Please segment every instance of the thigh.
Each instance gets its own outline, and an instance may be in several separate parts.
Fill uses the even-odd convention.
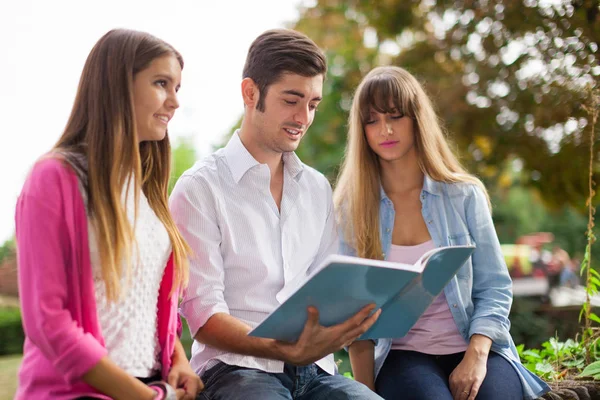
[[[448,376],[439,366],[434,356],[410,351],[396,351],[392,350],[388,355],[375,383],[377,393],[387,400],[426,400],[430,399],[441,400],[452,400],[452,396],[448,386]]]
[[[382,398],[364,385],[349,378],[339,375],[330,375],[321,370],[318,376],[313,379],[306,387],[306,388],[296,400],[382,400]]]
[[[506,359],[494,352],[490,352],[487,363],[487,372],[477,396],[477,400],[522,400],[523,396],[522,385],[520,379],[512,365]]]
[[[220,363],[205,373],[202,377],[205,384],[205,389],[197,398],[197,400],[292,400],[291,393],[274,374],[270,374],[260,370],[244,368]]]

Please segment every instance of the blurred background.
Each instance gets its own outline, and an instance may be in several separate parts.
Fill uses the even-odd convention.
[[[372,67],[384,64],[402,65],[420,79],[434,102],[453,146],[465,166],[484,181],[492,197],[494,221],[514,285],[511,332],[516,343],[534,348],[554,334],[563,340],[580,332],[578,317],[585,293],[579,273],[587,242],[588,200],[595,207],[598,196],[589,197],[590,152],[593,104],[599,80],[600,7],[599,0],[377,0],[257,0],[250,2],[136,1],[132,0],[93,2],[25,0],[0,5],[0,36],[3,50],[0,74],[5,80],[0,95],[0,108],[4,117],[0,163],[3,185],[0,197],[0,400],[13,397],[23,337],[18,307],[13,218],[15,202],[28,169],[39,155],[48,150],[60,135],[70,111],[81,69],[91,47],[101,35],[114,26],[145,30],[170,42],[182,53],[186,62],[180,94],[181,107],[169,127],[174,145],[173,181],[196,161],[224,143],[240,121],[243,109],[239,89],[243,64],[249,43],[262,31],[276,27],[290,27],[306,33],[327,52],[329,70],[317,116],[298,152],[303,161],[326,174],[334,182],[344,149],[347,116],[355,87]],[[592,154],[592,175],[597,181],[599,169],[597,147]],[[600,249],[593,245],[591,253],[592,267],[599,265]],[[348,368],[344,353],[338,353],[342,373]]]

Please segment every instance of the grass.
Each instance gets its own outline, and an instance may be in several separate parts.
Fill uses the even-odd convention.
[[[17,385],[17,371],[22,359],[22,355],[13,355],[9,356],[0,356],[0,400],[9,400],[14,398]]]

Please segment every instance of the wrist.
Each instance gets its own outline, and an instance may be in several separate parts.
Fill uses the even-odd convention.
[[[276,340],[272,340],[272,343],[266,343],[266,347],[272,351],[273,351],[272,358],[280,360],[286,363],[294,365],[295,360],[291,353],[292,347],[289,343],[281,341]]]
[[[158,381],[160,382],[153,382],[148,385],[156,394],[153,400],[177,400],[175,389],[166,382]]]
[[[471,335],[471,337],[467,351],[467,353],[480,357],[487,357],[491,348],[492,340],[486,336],[478,334]]]

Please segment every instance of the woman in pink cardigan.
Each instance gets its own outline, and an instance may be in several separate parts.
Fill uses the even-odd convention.
[[[16,215],[20,300],[26,337],[16,399],[194,399],[204,385],[190,368],[178,335],[177,305],[179,288],[186,283],[188,247],[177,230],[168,210],[167,187],[170,171],[170,147],[167,132],[168,124],[178,106],[177,94],[180,84],[183,61],[179,53],[167,43],[146,33],[128,30],[113,30],[104,35],[93,48],[84,66],[74,105],[63,135],[51,151],[36,163],[26,181],[17,204]]]

